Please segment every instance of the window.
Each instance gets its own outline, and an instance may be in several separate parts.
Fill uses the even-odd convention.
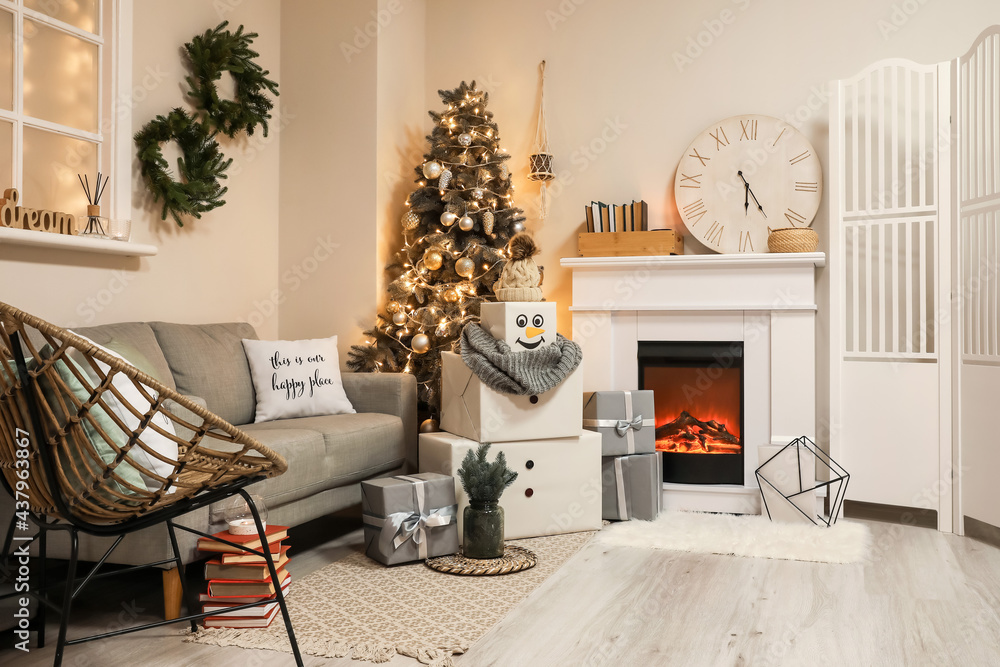
[[[86,202],[76,174],[86,174],[92,184],[98,171],[113,177],[101,202],[105,215],[118,214],[112,202],[128,202],[129,167],[115,169],[121,162],[121,143],[126,142],[126,161],[130,144],[130,114],[114,109],[115,91],[130,81],[130,57],[118,58],[119,51],[130,56],[131,1],[119,0],[0,0],[0,188],[17,187],[23,206],[83,215]]]

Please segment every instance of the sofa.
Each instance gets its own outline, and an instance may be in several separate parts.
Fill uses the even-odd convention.
[[[73,330],[115,352],[152,377],[225,419],[283,456],[289,464],[286,473],[250,486],[247,490],[262,497],[269,511],[268,524],[295,526],[360,503],[360,481],[416,469],[417,449],[416,385],[413,375],[385,373],[342,373],[343,387],[356,413],[295,418],[255,423],[255,393],[242,339],[258,339],[254,328],[246,323],[194,325],[159,322],[129,322]],[[111,563],[138,564],[162,560],[172,556],[165,525],[161,524],[129,534],[107,561]],[[208,532],[225,530],[220,503],[181,516],[176,523]],[[80,559],[97,561],[114,539],[80,535]],[[196,550],[196,535],[178,530],[179,549],[186,563],[204,556]],[[69,544],[61,530],[49,537],[49,557],[68,558]],[[0,494],[0,517],[9,517],[14,503],[7,493]]]

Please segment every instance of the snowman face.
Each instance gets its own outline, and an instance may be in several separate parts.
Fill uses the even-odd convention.
[[[532,350],[536,348],[545,341],[543,334],[545,334],[543,315],[539,313],[529,314],[521,313],[516,316],[515,322],[517,337],[515,344],[525,349]]]

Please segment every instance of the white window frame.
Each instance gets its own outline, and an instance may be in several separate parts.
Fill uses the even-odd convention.
[[[12,123],[12,188],[23,189],[23,139],[25,127],[36,128],[96,144],[99,169],[111,178],[110,199],[105,202],[105,214],[114,217],[131,217],[131,186],[132,36],[133,0],[99,0],[98,5],[98,25],[101,33],[96,35],[25,7],[22,1],[0,0],[0,8],[14,16],[14,51],[13,55],[14,83],[13,110],[0,109],[0,119]],[[23,66],[24,18],[39,23],[98,46],[98,132],[94,133],[28,116],[23,113]]]

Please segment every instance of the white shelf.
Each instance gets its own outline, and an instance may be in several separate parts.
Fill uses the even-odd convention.
[[[683,268],[703,267],[707,268],[785,266],[806,265],[821,267],[825,265],[825,254],[821,252],[807,253],[720,254],[651,256],[605,257],[589,257],[561,258],[560,263],[563,267],[588,269],[593,268],[602,269],[607,268]]]
[[[44,232],[0,227],[0,244],[7,244],[61,249],[102,254],[136,257],[157,255],[158,250],[157,246],[118,241],[98,239]]]

